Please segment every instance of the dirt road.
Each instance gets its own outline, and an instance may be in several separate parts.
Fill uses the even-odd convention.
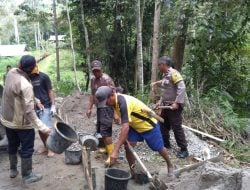
[[[7,154],[0,154],[0,190],[21,190],[25,189],[36,190],[81,190],[88,189],[86,185],[86,181],[84,177],[82,165],[66,165],[64,162],[64,154],[56,155],[52,158],[48,158],[46,155],[34,155],[34,163],[33,167],[35,172],[43,173],[43,180],[33,184],[27,185],[22,184],[21,175],[20,175],[15,179],[9,179],[9,163]],[[93,133],[95,132],[95,109],[93,109],[93,114],[90,120],[84,116],[88,103],[88,96],[76,92],[67,97],[57,99],[57,105],[63,117],[67,115],[68,123],[78,131]],[[172,134],[171,142],[174,146],[173,150],[169,152],[171,159],[177,168],[181,168],[187,165],[193,164],[195,162],[193,158],[195,156],[201,157],[202,153],[202,148],[208,146],[204,141],[202,141],[193,134],[186,131],[190,154],[191,156],[187,159],[181,160],[176,158],[175,154],[177,149],[175,141]],[[145,143],[138,143],[138,145],[135,149],[144,163],[151,173],[157,173],[166,167],[166,165],[162,158],[156,153],[151,151]],[[104,170],[105,172],[104,164],[105,156],[92,152],[92,167],[97,168],[97,182],[99,187],[98,190],[104,190]],[[123,151],[120,152],[119,160],[120,164],[116,165],[116,167],[129,171],[128,165]],[[130,180],[128,186],[128,190],[139,190],[148,189],[148,185],[140,186],[142,185],[135,184],[133,180]],[[115,125],[113,127],[113,140],[116,141],[118,137],[121,126]],[[41,145],[41,142],[37,134],[35,144],[35,148]],[[218,153],[210,147],[211,151],[214,155]],[[18,167],[20,172],[20,161]],[[178,184],[179,179],[174,183]],[[179,189],[174,187],[172,189]],[[184,187],[185,186],[186,182],[184,182]],[[184,178],[188,180],[188,177]]]

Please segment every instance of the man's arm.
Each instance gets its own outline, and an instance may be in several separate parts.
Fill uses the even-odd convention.
[[[49,89],[48,92],[49,97],[52,104],[53,105],[55,105],[55,95],[52,89]]]
[[[87,117],[90,118],[92,111],[93,106],[95,101],[94,102],[95,97],[94,90],[94,78],[92,78],[90,82],[91,82],[90,86],[91,84],[91,94],[89,98],[89,102],[86,114]]]
[[[126,100],[123,96],[119,96],[118,98],[118,102],[120,110],[121,116],[122,128],[119,137],[118,141],[115,146],[114,150],[110,158],[111,158],[111,166],[114,162],[115,164],[116,159],[118,158],[119,152],[120,147],[123,145],[128,137],[129,128],[130,114],[129,110],[128,109]]]
[[[94,104],[94,95],[90,95],[89,100],[88,109],[92,109]]]
[[[175,102],[180,104],[184,104],[185,100],[185,97],[186,89],[184,81],[181,81],[176,84],[177,88],[177,95],[175,101]]]
[[[34,97],[33,90],[32,88],[27,86],[26,88],[22,89],[22,96],[24,103],[24,111],[27,116],[27,119],[37,127],[38,129],[39,130],[44,133],[49,133],[50,131],[50,129],[45,126],[42,122],[37,116],[34,109],[35,102],[34,101]]]
[[[181,75],[178,71],[174,70],[172,74],[172,78],[173,82],[175,85],[177,89],[177,93],[176,97],[175,102],[171,105],[174,110],[179,108],[179,104],[180,105],[184,104],[185,100],[185,96],[186,90],[185,84]]]
[[[44,110],[44,106],[41,102],[40,99],[39,99],[35,97],[34,99],[35,103],[35,104],[37,107],[38,108],[43,111]]]
[[[55,102],[55,95],[52,89],[49,89],[48,91],[48,95],[50,99],[52,105],[51,106],[51,110],[50,110],[52,115],[54,115],[56,113]]]
[[[55,102],[55,95],[52,89],[52,84],[50,78],[47,74],[45,74],[43,79],[45,83],[45,87],[47,91],[51,104],[51,106],[50,110],[52,115],[54,115],[56,113]]]
[[[115,146],[114,150],[111,156],[110,155],[111,161],[110,165],[111,163],[111,165],[115,163],[117,159],[119,154],[119,150],[121,146],[125,143],[128,137],[129,127],[129,123],[124,123],[123,122],[122,127],[119,137],[118,141]]]

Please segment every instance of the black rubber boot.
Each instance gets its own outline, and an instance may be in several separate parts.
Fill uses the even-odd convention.
[[[42,175],[40,174],[34,174],[32,171],[32,158],[22,158],[21,160],[22,174],[23,182],[27,184],[29,183],[33,183],[38,181],[42,179]]]
[[[9,154],[10,168],[10,178],[15,178],[18,174],[19,173],[17,169],[17,155],[15,154]]]
[[[189,156],[188,150],[182,150],[178,151],[176,156],[179,158],[182,158],[183,159]]]

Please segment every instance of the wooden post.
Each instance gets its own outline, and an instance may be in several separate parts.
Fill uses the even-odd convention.
[[[84,146],[82,150],[82,161],[85,177],[87,181],[88,186],[90,190],[94,190],[93,185],[93,180],[92,175],[91,164],[90,153],[90,149]]]

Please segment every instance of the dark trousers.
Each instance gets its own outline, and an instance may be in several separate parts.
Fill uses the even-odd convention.
[[[164,123],[163,123],[160,124],[165,148],[166,147],[170,147],[170,140],[169,142],[170,135],[169,133],[172,128],[174,133],[174,134],[177,144],[182,150],[186,150],[187,148],[187,144],[185,136],[184,131],[181,125],[182,125],[182,108],[180,108],[177,110],[163,109],[161,113],[161,117],[164,118]]]
[[[96,128],[97,126],[97,132],[101,134],[103,138],[104,137],[111,137],[112,135],[112,127],[114,116],[114,111],[112,107],[105,107],[103,108],[97,108],[97,123]]]
[[[23,158],[31,158],[34,151],[34,147],[35,133],[34,129],[27,129],[23,130],[17,129],[11,129],[6,127],[6,133],[8,140],[8,148],[9,154],[17,154],[18,147],[21,145],[21,149],[19,153],[22,159]]]

